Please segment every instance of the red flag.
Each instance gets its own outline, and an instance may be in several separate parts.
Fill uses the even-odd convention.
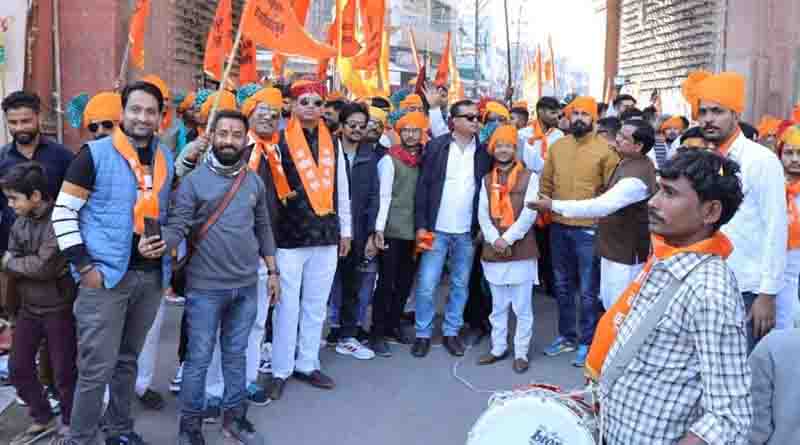
[[[317,41],[309,34],[299,22],[292,8],[278,0],[247,0],[242,14],[241,27],[243,34],[250,36],[256,44],[280,53],[293,56],[302,56],[318,60],[336,56],[336,50],[328,45]]]
[[[240,43],[240,65],[239,84],[244,85],[248,83],[257,83],[259,79],[257,71],[256,52],[256,46],[250,37],[243,36],[242,40]]]
[[[425,87],[425,83],[427,78],[426,70],[426,66],[422,64],[422,66],[418,72],[415,85],[415,89],[414,93],[424,98],[425,96],[423,89]]]
[[[218,4],[214,20],[213,20],[208,34],[204,58],[204,72],[210,77],[217,80],[221,79],[223,72],[223,66],[225,58],[231,51],[233,47],[232,34],[232,9],[231,0],[220,0]]]
[[[138,69],[143,70],[144,66],[145,53],[144,44],[147,22],[150,12],[150,0],[137,0],[130,20],[128,37],[130,45],[130,56],[131,64]]]
[[[450,60],[450,54],[451,50],[450,46],[451,42],[451,33],[447,32],[446,41],[443,51],[440,63],[438,67],[434,83],[438,86],[446,85],[448,81],[450,66],[449,68]]]
[[[365,43],[365,47],[354,59],[353,66],[356,69],[369,70],[375,70],[380,63],[381,54],[383,43],[384,21],[386,12],[385,7],[385,0],[362,0],[361,5],[361,22],[364,29]]]

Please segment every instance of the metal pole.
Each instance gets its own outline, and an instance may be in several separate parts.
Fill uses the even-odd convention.
[[[209,117],[206,128],[206,134],[210,133],[213,117],[219,105],[222,91],[223,91],[233,65],[233,60],[238,51],[242,35],[242,28],[241,24],[238,28],[234,43],[226,65],[224,71],[213,105],[211,112],[209,113]]]
[[[53,0],[53,6],[54,12],[53,21],[54,62],[56,66],[55,79],[55,95],[56,109],[57,131],[57,142],[63,143],[64,130],[63,129],[63,114],[61,96],[62,98],[61,72],[60,35],[59,0]]]
[[[510,35],[509,23],[508,6],[508,0],[504,0],[505,25],[506,29],[507,53],[507,91],[511,92],[512,84],[511,50]]]
[[[474,44],[474,99],[478,100],[479,96],[479,82],[480,78],[479,57],[479,0],[475,0],[475,9]]]

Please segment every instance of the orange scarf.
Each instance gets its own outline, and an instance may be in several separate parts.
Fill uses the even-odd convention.
[[[788,214],[788,250],[796,249],[800,248],[800,211],[796,203],[796,199],[800,191],[800,180],[786,184],[786,198]]]
[[[318,132],[319,162],[315,163],[300,122],[296,117],[292,117],[288,123],[285,133],[289,150],[302,182],[310,203],[316,215],[322,217],[333,213],[334,168],[336,167],[333,141],[327,128],[322,122],[318,123]]]
[[[644,284],[655,262],[665,260],[677,254],[691,252],[701,254],[711,254],[726,258],[733,252],[733,246],[730,240],[721,232],[717,232],[711,237],[687,247],[678,248],[668,245],[664,239],[657,235],[651,235],[652,253],[640,274],[636,278],[625,290],[610,309],[604,314],[598,323],[593,340],[586,360],[585,371],[587,376],[597,382],[607,356],[616,339],[618,329],[632,308],[636,297]]]
[[[735,130],[722,144],[715,148],[717,152],[724,157],[727,157],[733,143],[738,137],[741,132],[741,128],[737,126]]]
[[[137,150],[131,144],[128,138],[118,126],[114,132],[112,138],[113,146],[127,161],[137,181],[138,195],[134,210],[134,232],[140,235],[144,232],[144,217],[157,219],[159,215],[159,203],[158,196],[166,181],[167,175],[167,163],[161,150],[156,148],[156,153],[154,158],[152,174],[149,169],[140,163]]]
[[[533,130],[533,134],[531,138],[529,138],[528,143],[532,145],[537,141],[541,141],[541,158],[545,161],[548,149],[548,141],[547,136],[549,136],[553,130],[553,128],[549,129],[545,134],[540,123],[537,119],[531,125]]]
[[[510,193],[516,185],[519,172],[522,170],[522,164],[517,160],[508,175],[506,184],[502,184],[500,180],[500,171],[499,167],[493,169],[492,174],[490,188],[490,207],[491,217],[499,222],[499,228],[508,228],[514,223],[515,219],[514,211],[510,197]]]
[[[284,202],[287,198],[295,194],[290,188],[289,184],[277,152],[277,145],[279,138],[279,133],[275,132],[269,140],[260,137],[255,133],[251,131],[251,136],[255,142],[248,164],[249,168],[257,174],[263,156],[267,158],[273,181],[279,201]]]

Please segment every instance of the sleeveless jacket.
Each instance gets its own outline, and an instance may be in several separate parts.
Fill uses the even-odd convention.
[[[487,262],[506,262],[530,259],[539,257],[539,253],[534,232],[532,227],[523,238],[514,243],[511,247],[511,257],[503,257],[498,255],[494,248],[486,242],[483,243],[481,259]],[[516,222],[524,208],[524,202],[525,196],[532,173],[529,169],[523,168],[518,175],[517,181],[514,187],[510,192],[510,197]],[[491,193],[491,189],[492,173],[490,172],[483,179],[487,193]],[[496,219],[491,219],[501,236],[507,229],[500,228]],[[504,177],[500,179],[503,182],[508,179]]]

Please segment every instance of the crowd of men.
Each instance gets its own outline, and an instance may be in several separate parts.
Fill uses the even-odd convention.
[[[224,437],[240,444],[264,443],[247,409],[282,399],[285,386],[293,380],[331,391],[336,383],[320,367],[319,352],[324,340],[341,355],[363,360],[392,356],[406,344],[417,359],[428,355],[435,330],[437,290],[447,278],[448,295],[441,323],[442,345],[455,358],[489,335],[489,348],[477,359],[480,366],[510,359],[513,372],[526,373],[531,359],[535,288],[547,291],[558,303],[558,334],[543,351],[547,357],[574,352],[573,364],[598,384],[604,439],[607,444],[786,444],[799,437],[800,416],[791,383],[799,375],[784,358],[800,351],[800,331],[792,328],[800,312],[800,122],[764,120],[757,130],[740,120],[745,108],[745,79],[736,73],[693,73],[683,86],[692,116],[665,116],[655,106],[639,110],[633,97],[620,94],[609,108],[590,97],[542,98],[534,105],[492,99],[448,101],[447,85],[439,84],[386,97],[348,98],[311,79],[284,85],[247,85],[234,92],[201,90],[178,96],[154,75],[93,97],[74,120],[92,136],[75,152],[40,134],[40,98],[23,90],[9,95],[1,103],[13,141],[0,151],[3,311],[15,326],[10,378],[34,423],[11,442],[24,445],[52,435],[51,444],[95,444],[101,431],[106,445],[145,444],[135,429],[130,407],[135,397],[149,409],[163,409],[164,397],[151,389],[166,303],[183,304],[177,372],[170,386],[181,397],[177,444],[204,445],[203,422],[221,421]],[[60,405],[60,423],[48,398]],[[509,335],[509,312],[517,318]]]

